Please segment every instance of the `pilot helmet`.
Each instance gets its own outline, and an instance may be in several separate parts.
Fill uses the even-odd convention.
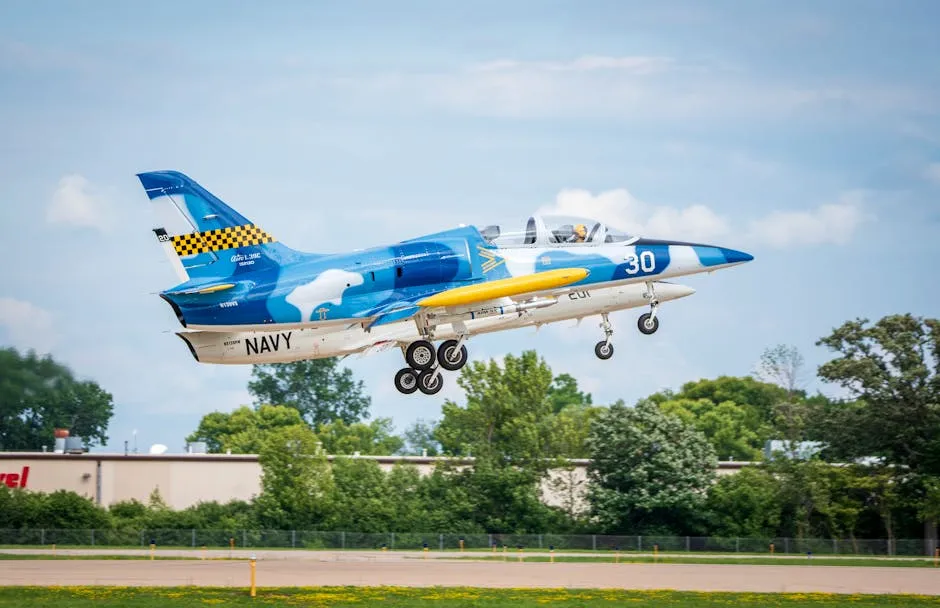
[[[574,231],[580,238],[585,238],[587,233],[585,224],[578,224],[574,227]]]

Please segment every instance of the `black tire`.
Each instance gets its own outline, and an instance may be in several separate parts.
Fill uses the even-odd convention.
[[[443,375],[439,373],[435,376],[434,370],[424,370],[418,373],[417,381],[418,387],[425,395],[432,395],[438,393],[443,387]]]
[[[430,368],[434,364],[435,358],[435,349],[433,344],[426,340],[419,340],[410,344],[406,350],[405,356],[406,364],[415,370],[425,370]]]
[[[659,327],[659,321],[658,317],[653,318],[650,323],[651,313],[644,313],[639,317],[637,325],[640,332],[647,335],[651,335],[657,331]]]
[[[595,353],[598,358],[604,360],[611,358],[614,352],[613,344],[605,341],[599,341],[595,346]]]
[[[397,390],[404,394],[411,394],[418,390],[418,379],[417,374],[412,368],[404,368],[399,370],[395,376],[394,383]]]
[[[468,362],[468,352],[465,346],[461,345],[456,363],[448,358],[453,355],[455,348],[458,343],[458,340],[447,340],[438,347],[437,354],[437,358],[438,362],[443,369],[450,371],[456,371],[463,367]]]

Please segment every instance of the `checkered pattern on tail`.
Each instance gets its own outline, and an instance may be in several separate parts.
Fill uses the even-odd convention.
[[[246,224],[241,226],[229,227],[202,232],[196,232],[172,237],[174,249],[180,257],[189,256],[209,252],[270,243],[276,241],[273,237],[260,228],[252,224]]]

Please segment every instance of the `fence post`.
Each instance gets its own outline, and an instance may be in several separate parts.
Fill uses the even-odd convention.
[[[785,544],[785,554],[789,554],[789,538],[787,537],[788,538],[784,538]]]
[[[341,531],[341,547],[344,551],[346,547],[346,539],[345,541],[346,536],[345,531]]]
[[[91,545],[94,546],[95,546],[95,530],[93,529],[91,529]]]
[[[196,533],[195,529],[191,529],[191,533],[192,547],[195,548],[196,544]]]
[[[642,536],[638,536],[637,538],[637,542],[638,552],[641,551],[642,551]]]
[[[735,539],[735,552],[738,553],[739,551],[739,539],[737,536]]]
[[[686,536],[686,551],[689,552],[691,551],[690,544],[690,537],[688,536]]]
[[[141,547],[144,547],[144,532],[145,531],[141,530],[139,532],[140,539],[140,543]]]
[[[838,540],[835,538],[833,538],[833,553],[837,555],[838,555],[839,551],[838,550]]]
[[[595,550],[596,552],[596,535],[592,535],[592,550]]]
[[[445,551],[444,550],[444,543],[443,534],[439,532],[439,547],[441,552]]]
[[[395,534],[393,531],[391,534],[391,540],[390,549],[394,550],[395,542]]]
[[[296,530],[292,530],[291,533],[292,531],[291,539],[292,537],[291,544],[292,548],[296,548]]]
[[[538,537],[538,544],[540,549],[542,549],[543,545],[543,543],[542,534],[539,534]]]
[[[45,528],[41,529],[41,545],[45,545]]]
[[[492,535],[490,532],[488,535],[488,547],[492,547],[493,545],[493,540]]]

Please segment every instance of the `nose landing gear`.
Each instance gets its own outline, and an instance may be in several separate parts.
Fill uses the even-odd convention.
[[[600,326],[603,330],[605,335],[605,339],[597,343],[594,350],[596,355],[599,359],[606,360],[613,356],[614,348],[610,340],[613,334],[612,326],[609,321],[608,313],[602,313],[602,322]]]
[[[650,335],[656,332],[659,327],[659,321],[656,315],[659,307],[659,302],[655,294],[654,286],[652,282],[646,282],[647,291],[642,296],[649,301],[651,310],[647,313],[643,313],[638,320],[638,328],[640,332],[646,335]]]

